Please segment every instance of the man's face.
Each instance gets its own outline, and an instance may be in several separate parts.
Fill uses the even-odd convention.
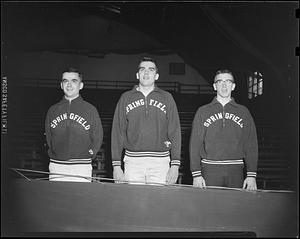
[[[79,94],[79,92],[83,87],[83,83],[82,83],[78,73],[72,72],[65,72],[62,77],[61,88],[64,92],[67,99],[72,99],[76,98]]]
[[[231,74],[225,73],[221,73],[216,76],[215,81],[213,85],[214,89],[217,91],[217,95],[223,98],[226,98],[231,97],[231,92],[234,90],[235,86],[234,80]]]
[[[150,61],[145,61],[140,63],[138,73],[137,71],[136,76],[142,86],[153,86],[155,81],[159,78],[159,74],[157,73],[157,69],[154,63]]]

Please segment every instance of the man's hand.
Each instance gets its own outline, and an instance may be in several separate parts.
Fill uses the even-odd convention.
[[[250,190],[257,190],[256,178],[254,177],[246,177],[246,179],[244,181],[243,185],[243,189]]]
[[[113,171],[113,178],[114,178],[116,183],[123,183],[123,182],[125,179],[123,171],[121,168],[121,166],[114,166]]]
[[[196,187],[205,188],[206,186],[206,184],[204,179],[201,175],[200,177],[194,177],[193,180],[193,186]]]
[[[179,166],[176,165],[172,165],[168,171],[166,179],[166,183],[169,184],[175,184],[177,180],[178,176]]]

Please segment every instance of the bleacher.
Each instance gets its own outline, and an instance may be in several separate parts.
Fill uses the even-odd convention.
[[[286,189],[290,189],[293,187],[292,170],[293,165],[290,158],[288,144],[289,136],[288,138],[289,133],[286,128],[279,127],[275,124],[266,119],[257,117],[255,118],[258,138],[259,159],[258,164],[258,173],[257,177],[259,186],[262,188],[274,189],[275,188]]]
[[[43,88],[23,87],[16,91],[15,97],[19,99],[14,108],[19,109],[10,117],[17,117],[13,122],[13,134],[11,142],[14,146],[11,163],[13,167],[37,170],[48,171],[49,160],[47,154],[47,149],[44,131],[44,121],[48,108],[62,98],[62,92],[54,88]],[[259,146],[259,156],[257,181],[259,189],[291,189],[293,186],[291,175],[291,170],[293,166],[289,157],[287,145],[288,137],[288,132],[282,128],[279,128],[268,120],[260,116],[255,119],[257,130]],[[112,178],[112,174],[110,146],[110,137],[112,120],[115,107],[122,91],[91,89],[86,89],[82,94],[83,97],[97,107],[102,121],[104,132],[104,139],[101,149],[98,153],[96,158],[93,162],[93,176]],[[189,141],[192,122],[196,111],[198,107],[211,101],[212,95],[181,95],[178,93],[173,93],[174,97],[178,107],[182,134],[182,165],[180,169],[180,174],[179,183],[188,184],[192,183],[191,174],[189,170]]]

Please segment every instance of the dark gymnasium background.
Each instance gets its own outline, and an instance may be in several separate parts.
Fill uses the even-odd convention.
[[[215,94],[212,89],[212,82],[215,72],[222,68],[232,69],[237,82],[237,87],[233,94],[236,101],[248,107],[256,123],[259,147],[259,156],[257,182],[259,189],[272,190],[289,190],[298,192],[299,167],[298,116],[299,31],[299,19],[296,15],[299,10],[299,3],[295,1],[275,2],[205,2],[132,2],[128,1],[116,2],[15,2],[1,1],[1,34],[2,120],[1,149],[1,226],[5,231],[7,225],[2,223],[9,212],[4,208],[10,199],[5,196],[12,178],[20,176],[10,168],[23,168],[33,170],[47,171],[49,162],[44,132],[44,122],[46,113],[49,107],[61,99],[62,93],[59,87],[59,81],[61,70],[71,65],[83,70],[85,87],[81,92],[82,96],[97,107],[101,118],[104,130],[104,139],[102,147],[93,163],[93,176],[112,178],[110,147],[110,133],[113,114],[117,102],[122,92],[131,88],[135,82],[135,69],[140,57],[146,55],[157,58],[161,72],[158,85],[172,93],[178,107],[182,130],[182,163],[178,183],[190,185],[192,181],[189,165],[188,146],[192,120],[198,107],[211,101]],[[27,172],[26,176],[34,178],[41,175]]]

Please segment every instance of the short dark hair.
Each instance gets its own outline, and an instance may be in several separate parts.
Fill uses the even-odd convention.
[[[221,69],[217,71],[214,78],[214,83],[216,78],[219,74],[225,74],[226,73],[231,75],[233,79],[233,83],[234,82],[234,78],[233,74],[230,70],[226,69]]]
[[[76,68],[72,67],[68,67],[70,68],[65,68],[67,69],[63,70],[62,75],[67,72],[70,73],[78,73],[78,74],[80,78],[82,82],[83,80],[83,76],[81,72],[80,74],[80,71]]]
[[[143,62],[148,62],[149,61],[154,63],[156,68],[156,72],[158,73],[158,69],[157,65],[156,60],[150,57],[143,57],[140,61],[138,65],[138,70],[137,68],[138,72],[140,68],[140,64]]]

